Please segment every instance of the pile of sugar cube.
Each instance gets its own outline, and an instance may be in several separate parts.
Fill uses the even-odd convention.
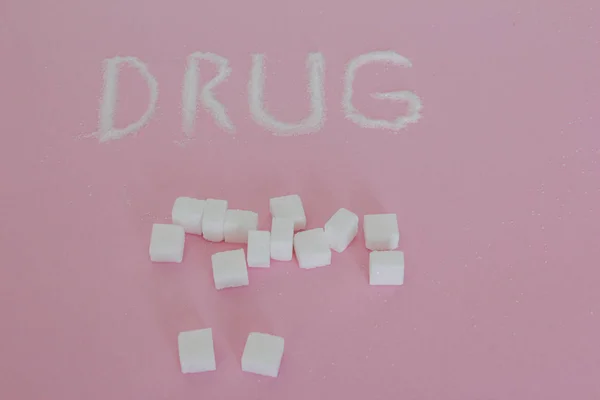
[[[214,283],[217,290],[249,285],[248,267],[264,268],[270,266],[271,259],[279,261],[291,261],[295,253],[300,268],[309,269],[331,265],[331,250],[342,253],[358,234],[359,219],[356,214],[342,207],[325,223],[324,227],[305,230],[307,221],[300,195],[293,195],[270,198],[271,230],[258,230],[258,213],[251,211],[229,209],[227,200],[209,199],[203,200],[187,197],[177,197],[172,209],[172,224],[153,224],[149,251],[152,262],[173,262],[180,263],[183,259],[186,233],[203,236],[207,241],[247,244],[246,253],[243,248],[215,253],[211,257]],[[366,249],[372,250],[369,257],[369,284],[374,285],[402,285],[404,281],[404,253],[396,250],[399,243],[399,232],[396,214],[373,214],[364,216],[363,225]],[[268,376],[277,377],[284,347],[284,338],[263,333],[254,332],[249,335],[242,357],[242,370]],[[186,373],[216,370],[212,334],[209,328],[179,333],[179,352],[182,372]]]

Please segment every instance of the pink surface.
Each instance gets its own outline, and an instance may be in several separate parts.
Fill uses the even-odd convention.
[[[595,1],[477,0],[373,1],[309,0],[294,3],[274,0],[236,1],[27,1],[5,0],[0,3],[0,119],[1,143],[0,252],[0,399],[438,399],[583,400],[600,398],[600,245],[600,43],[600,8]],[[300,270],[295,263],[274,263],[269,270],[250,270],[251,286],[216,292],[209,261],[212,252],[235,247],[188,237],[183,265],[152,265],[147,257],[151,223],[168,219],[173,199],[181,194],[229,199],[231,207],[260,211],[262,228],[268,228],[268,197],[296,192],[303,197],[310,227],[319,227],[341,205],[358,213],[397,212],[407,261],[406,284],[398,288],[369,287],[362,235],[326,269]],[[160,84],[159,107],[150,124],[137,135],[104,144],[78,137],[96,131],[103,60],[117,55],[138,57],[148,65]],[[304,59],[310,51],[322,51],[326,62],[327,123],[317,134],[276,138],[250,119],[246,92],[252,53],[267,54],[267,99],[274,116],[297,121],[308,113]],[[366,113],[395,116],[396,106],[368,98],[368,92],[393,89],[416,91],[424,102],[423,119],[400,133],[363,129],[345,119],[340,106],[345,65],[359,54],[391,48],[414,62],[411,70],[372,65],[362,69],[355,86],[357,106]],[[194,51],[212,51],[228,58],[233,72],[216,92],[239,130],[234,137],[219,129],[204,111],[199,109],[195,139],[181,147],[181,87],[187,56]],[[278,380],[240,372],[241,351],[250,330],[285,336],[286,350]],[[213,373],[182,375],[177,360],[177,335],[180,330],[213,327],[218,369]],[[138,117],[147,103],[147,89],[136,73],[123,69],[117,119],[121,126]]]

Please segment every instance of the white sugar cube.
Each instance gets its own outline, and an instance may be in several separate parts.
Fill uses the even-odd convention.
[[[220,290],[226,288],[244,286],[248,285],[249,281],[245,255],[243,248],[237,250],[226,251],[213,254],[211,259],[212,261],[213,276],[216,289]]]
[[[270,267],[270,239],[271,235],[269,231],[261,231],[253,230],[248,232],[247,262],[249,267]]]
[[[399,243],[399,233],[396,214],[376,214],[372,215],[364,215],[364,231],[366,248],[370,250],[393,250],[397,248]]]
[[[202,235],[202,220],[205,204],[206,201],[188,197],[180,197],[176,199],[172,209],[172,222],[173,224],[182,226],[187,233]]]
[[[324,230],[331,248],[337,252],[343,252],[357,235],[359,222],[358,216],[352,212],[344,208],[340,208],[328,221],[325,225]]]
[[[207,199],[204,208],[204,214],[202,220],[202,229],[204,238],[209,241],[216,242],[220,242],[224,240],[224,229],[225,217],[228,205],[227,200]]]
[[[178,336],[178,344],[181,369],[183,373],[192,373],[210,371],[216,370],[216,362],[215,358],[212,334],[212,328],[181,332]]]
[[[284,351],[284,339],[281,337],[263,333],[253,332],[249,334],[243,353],[241,362],[243,371],[270,377],[277,377]]]
[[[224,241],[230,243],[247,243],[248,239],[248,231],[257,229],[258,225],[258,214],[252,211],[238,210],[227,210],[225,218],[224,229]]]
[[[274,217],[272,220],[271,236],[270,251],[272,259],[280,261],[291,261],[293,253],[294,222],[294,220],[287,218],[280,218]]]
[[[329,265],[331,264],[331,250],[323,229],[321,228],[318,228],[296,233],[294,239],[294,247],[299,266],[306,269],[319,267]]]
[[[369,262],[369,275],[370,285],[402,285],[404,282],[404,253],[400,251],[374,251],[370,253]]]
[[[183,259],[185,236],[184,228],[178,225],[162,224],[153,224],[149,252],[151,261],[156,262],[173,262],[180,263]]]
[[[305,228],[306,224],[306,218],[301,199],[298,195],[290,195],[273,198],[270,199],[270,210],[272,217],[279,218],[288,218],[293,220],[294,224],[294,230],[297,231]]]

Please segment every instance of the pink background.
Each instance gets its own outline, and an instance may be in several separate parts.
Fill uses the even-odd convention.
[[[0,153],[2,194],[0,198],[0,399],[430,399],[461,400],[600,399],[600,206],[600,7],[595,0],[484,0],[374,1],[308,0],[295,3],[275,0],[233,1],[81,1],[3,0],[0,4]],[[250,270],[251,286],[216,292],[212,280],[210,253],[236,246],[208,244],[198,237],[188,237],[182,265],[152,265],[147,257],[151,224],[167,220],[174,197],[186,195],[229,199],[231,207],[260,211],[262,228],[268,228],[268,197],[296,192],[303,197],[310,227],[320,227],[340,205],[359,213],[397,212],[407,264],[405,286],[397,288],[369,287],[367,279],[367,255],[361,234],[346,253],[334,255],[333,266],[306,272],[293,263],[274,263],[269,270]],[[103,60],[118,55],[139,57],[160,82],[159,107],[150,124],[137,135],[106,144],[79,136],[96,132]],[[249,113],[246,87],[252,53],[267,54],[267,100],[274,115],[290,122],[305,117],[308,107],[304,61],[310,51],[322,51],[326,62],[327,123],[318,134],[278,138],[254,124]],[[358,54],[383,49],[394,50],[413,61],[411,70],[370,65],[361,70],[355,86],[357,107],[369,115],[394,116],[397,106],[367,97],[374,90],[414,90],[424,100],[423,120],[398,134],[360,128],[345,119],[340,106],[345,65]],[[239,130],[234,137],[222,132],[202,109],[198,112],[196,139],[182,146],[180,103],[186,56],[195,51],[213,51],[229,59],[233,73],[216,93]],[[279,379],[263,378],[240,371],[240,356],[249,331],[261,331],[285,336],[286,348]],[[218,367],[214,373],[184,375],[178,370],[177,332],[212,326]],[[137,118],[147,104],[147,88],[136,72],[123,69],[117,121],[122,126]]]

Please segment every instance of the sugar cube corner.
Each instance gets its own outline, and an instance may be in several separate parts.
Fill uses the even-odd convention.
[[[222,289],[242,286],[246,286],[249,284],[249,280],[245,255],[243,248],[235,250],[225,251],[213,254],[211,258],[212,263],[213,275],[215,286],[218,290]]]
[[[197,330],[185,331],[178,334],[178,346],[181,371],[184,373],[192,373],[212,371],[216,370],[216,364],[213,341],[212,332],[211,328]]]
[[[294,231],[303,230],[306,226],[306,217],[301,198],[296,194],[283,196],[270,199],[270,210],[272,217],[279,218],[288,218],[293,220],[294,224]]]
[[[271,240],[271,233],[267,231],[252,230],[248,232],[247,261],[248,267],[270,267],[271,252],[270,248]]]
[[[227,210],[225,215],[224,230],[224,240],[228,243],[247,243],[248,239],[248,232],[252,230],[256,230],[258,226],[258,214],[255,212],[243,210]]]
[[[287,218],[272,217],[272,221],[270,250],[272,259],[280,261],[290,261],[293,256],[294,220]]]
[[[224,228],[226,212],[228,207],[228,203],[226,200],[212,199],[206,199],[202,221],[202,228],[203,236],[206,240],[214,242],[222,242],[224,239]]]
[[[404,281],[404,271],[405,267],[404,258],[404,253],[400,251],[372,251],[369,256],[369,281],[370,285],[403,285]]]
[[[330,248],[337,252],[343,252],[354,239],[358,233],[359,219],[356,214],[344,208],[340,208],[325,224],[324,229]]]
[[[175,201],[172,210],[172,223],[183,227],[186,233],[201,235],[202,233],[202,220],[205,204],[205,200],[201,200],[188,197],[178,197]]]
[[[382,251],[385,250],[393,250],[397,248],[399,243],[399,232],[396,214],[373,214],[371,215],[364,215],[364,224],[363,224],[366,248],[370,250]]]
[[[281,337],[263,333],[253,332],[249,334],[242,356],[241,365],[243,371],[270,377],[278,377],[280,366],[284,351],[284,339]]]
[[[153,224],[149,249],[149,253],[151,261],[156,262],[171,262],[180,263],[183,259],[185,239],[185,233],[184,228],[178,225],[166,224]]]
[[[323,229],[321,228],[318,228],[296,233],[294,237],[294,248],[299,266],[302,268],[307,269],[331,265],[331,250]]]

